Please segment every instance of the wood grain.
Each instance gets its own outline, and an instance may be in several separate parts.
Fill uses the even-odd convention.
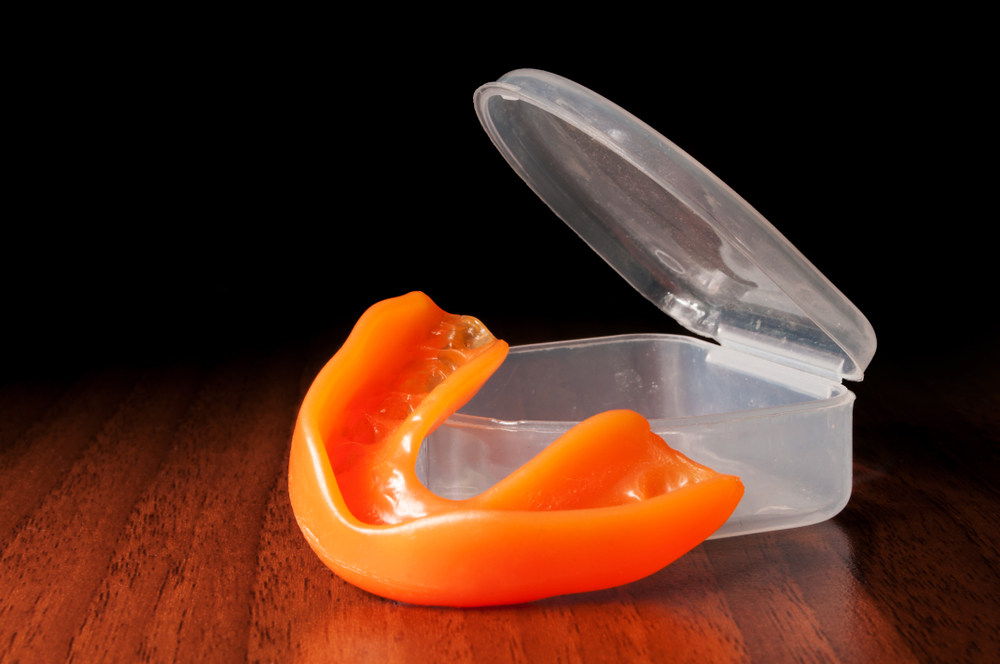
[[[108,369],[75,377],[4,385],[0,396],[0,662],[250,661],[255,662],[1000,662],[1000,511],[997,400],[989,366],[972,369],[945,385],[900,371],[857,387],[854,496],[843,513],[826,523],[799,529],[706,542],[664,570],[625,587],[514,606],[467,610],[408,606],[364,593],[330,573],[309,549],[296,526],[287,497],[287,452],[297,407],[329,348],[316,352],[295,347],[175,366]]]

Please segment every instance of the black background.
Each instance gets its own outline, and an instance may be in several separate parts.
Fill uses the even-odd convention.
[[[880,365],[967,362],[996,338],[990,319],[988,214],[978,208],[986,178],[972,158],[982,152],[978,94],[955,75],[957,55],[919,37],[887,36],[885,24],[845,21],[749,36],[736,22],[727,35],[690,25],[600,25],[540,33],[523,26],[453,30],[363,30],[338,19],[317,26],[304,16],[300,23],[246,32],[225,23],[177,32],[137,29],[106,40],[84,40],[36,63],[12,101],[19,115],[3,246],[4,374],[22,376],[124,362],[154,362],[343,335],[367,306],[384,298],[422,289],[450,312],[474,314],[511,343],[636,331],[680,332],[680,328],[630,287],[534,196],[491,145],[472,108],[477,87],[521,66],[547,70],[577,81],[631,111],[698,159],[765,216],[867,315],[880,341],[871,372]]]

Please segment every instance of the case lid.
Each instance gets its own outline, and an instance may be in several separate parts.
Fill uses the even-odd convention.
[[[482,125],[511,166],[550,207],[638,291],[692,332],[715,339],[722,345],[837,380],[860,380],[877,347],[874,330],[862,313],[759,213],[713,174],[662,135],[610,101],[567,79],[535,69],[511,71],[497,82],[484,85],[475,93],[474,103]]]

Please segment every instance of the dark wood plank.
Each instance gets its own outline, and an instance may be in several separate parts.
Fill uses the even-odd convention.
[[[196,370],[146,373],[71,465],[60,476],[57,483],[31,515],[30,524],[17,530],[14,540],[5,548],[0,566],[0,585],[9,593],[3,602],[0,641],[8,643],[12,651],[30,652],[42,661],[60,661],[67,656],[86,610],[108,570],[109,560],[130,510],[156,472],[160,462],[172,444],[175,425],[193,397],[198,378]],[[104,389],[117,396],[117,384],[104,384]],[[6,603],[14,597],[21,599],[16,603]]]
[[[103,372],[81,378],[60,400],[37,419],[18,441],[7,447],[0,465],[3,481],[0,486],[0,547],[5,547],[21,528],[45,528],[50,524],[28,524],[29,516],[46,495],[72,466],[78,454],[91,443],[91,438],[120,406],[137,378],[135,371],[121,370]]]
[[[287,453],[298,404],[331,349],[329,342],[314,349],[251,353],[168,369],[112,370],[0,392],[4,442],[0,450],[0,661],[523,662],[991,662],[1000,658],[1000,553],[996,403],[986,366],[945,388],[901,371],[893,379],[860,386],[856,414],[854,495],[844,513],[825,523],[800,529],[706,542],[667,568],[641,581],[616,589],[505,607],[466,610],[409,606],[364,593],[330,573],[309,549],[296,525],[287,496]]]
[[[210,374],[180,425],[160,468],[127,517],[100,588],[86,610],[83,624],[72,645],[70,660],[222,661],[245,658],[250,621],[251,587],[266,498],[278,476],[298,401],[299,362],[275,357],[220,366]]]

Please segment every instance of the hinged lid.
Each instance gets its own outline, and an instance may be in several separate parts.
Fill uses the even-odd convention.
[[[477,90],[473,101],[484,128],[508,162],[549,207],[642,294],[692,332],[716,339],[720,344],[830,378],[860,380],[877,347],[873,328],[860,311],[764,218],[718,178],[667,139],[617,105],[570,80],[538,70],[517,70]]]

